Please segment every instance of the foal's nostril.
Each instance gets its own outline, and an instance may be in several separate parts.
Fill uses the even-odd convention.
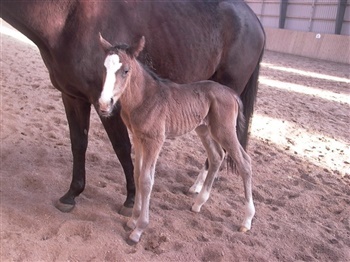
[[[113,105],[114,101],[112,97],[110,100],[110,104]]]
[[[99,101],[99,111],[102,113],[108,113],[110,109],[110,107],[111,107],[109,103],[107,103]]]

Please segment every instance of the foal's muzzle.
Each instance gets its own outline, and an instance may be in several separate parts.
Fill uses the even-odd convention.
[[[113,109],[114,102],[112,97],[109,101],[105,101],[100,98],[99,101],[99,112],[101,116],[108,116],[112,113]]]

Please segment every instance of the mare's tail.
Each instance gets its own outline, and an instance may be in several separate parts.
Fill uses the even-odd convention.
[[[243,133],[239,135],[239,140],[243,148],[246,149],[248,142],[250,128],[251,122],[251,118],[254,110],[254,106],[257,94],[258,86],[258,80],[260,67],[260,63],[262,59],[264,51],[264,47],[259,58],[259,60],[253,72],[240,97],[244,106],[244,112],[245,120],[246,120],[244,128],[242,132]],[[265,42],[264,45],[265,47]]]

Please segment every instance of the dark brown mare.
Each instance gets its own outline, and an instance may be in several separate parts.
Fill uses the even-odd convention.
[[[223,161],[226,151],[237,174],[242,177],[245,194],[245,216],[239,231],[245,232],[251,229],[251,222],[255,212],[253,200],[251,183],[252,179],[251,159],[240,144],[237,136],[242,132],[244,120],[243,106],[239,97],[233,90],[214,81],[205,80],[186,84],[178,84],[167,80],[161,79],[139,62],[137,58],[146,45],[144,36],[130,47],[124,44],[113,46],[101,36],[101,43],[106,53],[106,58],[104,64],[106,70],[103,87],[99,101],[101,113],[108,117],[112,111],[115,104],[119,101],[121,106],[121,117],[132,134],[135,157],[134,179],[136,186],[136,196],[132,214],[127,224],[132,231],[128,239],[133,243],[137,243],[149,223],[149,207],[152,188],[154,183],[156,163],[166,138],[180,136],[194,130],[200,138],[208,156],[209,170],[202,187],[192,206],[192,211],[199,212],[202,206],[209,198],[213,182]]]
[[[69,125],[73,160],[73,176],[69,190],[58,202],[57,207],[62,211],[69,211],[75,206],[75,199],[85,188],[85,155],[88,143],[88,136],[91,105],[98,109],[98,101],[102,88],[103,63],[105,55],[100,45],[98,36],[99,32],[113,43],[118,42],[130,43],[143,34],[148,40],[140,60],[155,70],[159,76],[181,83],[186,83],[207,79],[211,79],[234,89],[240,96],[244,105],[244,114],[248,122],[241,143],[245,148],[247,142],[248,126],[257,92],[257,82],[259,71],[259,65],[263,52],[265,37],[262,27],[255,15],[243,0],[223,1],[122,1],[107,0],[103,1],[75,0],[66,1],[34,0],[19,1],[15,0],[0,0],[0,13],[1,17],[31,39],[38,47],[50,75],[52,83],[61,93]],[[134,203],[135,189],[133,178],[133,167],[130,154],[131,146],[127,130],[120,117],[120,107],[115,107],[112,117],[101,119],[124,171],[127,183],[127,198],[123,206],[130,209]]]

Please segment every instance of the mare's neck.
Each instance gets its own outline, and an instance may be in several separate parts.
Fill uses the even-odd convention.
[[[50,48],[55,46],[66,25],[69,14],[76,6],[76,1],[36,1],[27,0],[25,1],[7,1],[1,2],[2,14],[3,19],[20,31],[30,39],[40,48]]]

